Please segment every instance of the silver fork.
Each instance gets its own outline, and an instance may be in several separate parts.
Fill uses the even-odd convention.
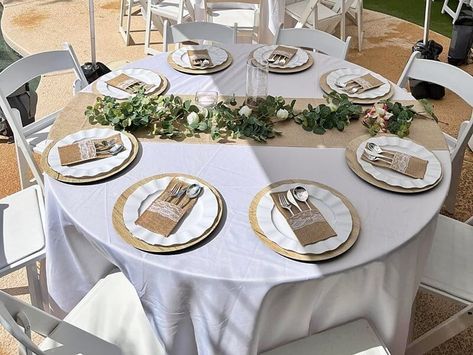
[[[393,163],[393,160],[389,158],[383,156],[370,154],[370,153],[365,150],[365,151],[363,154],[368,160],[373,161],[382,161],[386,163],[391,164]]]
[[[279,194],[278,196],[281,207],[287,210],[291,213],[292,216],[294,216],[294,214],[292,211],[291,206],[289,202],[284,194]]]
[[[169,193],[168,199],[167,197],[166,200],[168,200],[178,196],[182,188],[182,185],[178,183],[176,183],[171,189]]]

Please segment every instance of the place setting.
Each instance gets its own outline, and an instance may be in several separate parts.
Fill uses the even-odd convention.
[[[286,180],[271,184],[259,192],[252,200],[249,211],[249,219],[253,230],[263,243],[277,253],[295,260],[304,261],[321,261],[331,259],[344,253],[352,247],[358,238],[361,226],[359,217],[354,207],[347,198],[331,187],[308,180]]]
[[[349,143],[346,149],[346,159],[349,166],[360,178],[373,185],[386,190],[403,193],[415,193],[429,190],[435,187],[442,179],[442,166],[436,155],[423,146],[411,140],[392,135],[382,135],[374,137],[362,136]]]
[[[181,72],[189,74],[209,74],[221,71],[229,67],[232,63],[232,57],[230,53],[224,49],[213,45],[189,45],[177,49],[170,53],[169,54],[167,60],[169,65],[174,69]]]
[[[386,100],[392,97],[394,93],[394,87],[387,79],[378,74],[362,68],[342,68],[328,72],[321,76],[320,81],[320,86],[325,93],[329,93],[334,91],[338,93],[347,95],[353,103],[364,105],[374,104],[382,100]]]
[[[314,63],[312,55],[303,49],[291,46],[281,45],[267,45],[258,48],[251,53],[249,57],[256,60],[260,64],[268,65],[268,71],[275,73],[295,73],[303,71],[311,67]]]
[[[143,91],[147,95],[158,95],[163,93],[167,90],[169,83],[166,77],[153,71],[139,68],[134,68],[130,69],[119,69],[108,73],[100,77],[95,84],[95,88],[101,95],[108,96],[121,100],[125,100],[131,98],[141,91]]]
[[[131,186],[120,195],[115,204],[112,218],[115,229],[127,243],[140,250],[156,253],[167,253],[186,249],[200,242],[209,236],[213,232],[220,222],[223,214],[223,200],[217,189],[204,180],[189,175],[172,173],[174,174],[163,174],[144,179]]]
[[[139,148],[139,144],[136,138],[132,134],[125,132],[118,132],[109,128],[93,128],[76,132],[65,137],[50,144],[43,154],[41,159],[41,163],[44,170],[48,175],[57,180],[64,182],[81,184],[101,180],[113,176],[124,169],[131,164],[138,154]]]

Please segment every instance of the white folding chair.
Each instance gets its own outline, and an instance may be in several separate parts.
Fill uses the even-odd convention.
[[[313,29],[303,28],[282,29],[282,23],[275,38],[274,44],[279,44],[299,47],[310,48],[328,55],[345,60],[348,52],[351,37],[349,37],[344,41],[343,41],[328,33]]]
[[[171,26],[166,19],[164,26],[164,34],[163,38],[164,44],[164,50],[168,51],[169,44],[177,44],[185,41],[200,40],[222,43],[232,44],[236,43],[236,25],[232,28],[218,24],[202,22],[197,22],[177,24]]]
[[[473,108],[473,79],[471,75],[458,68],[448,64],[430,60],[420,59],[420,52],[414,52],[405,67],[398,82],[398,86],[405,87],[409,78],[430,82],[444,86],[460,97]],[[466,147],[469,140],[473,133],[473,115],[469,120],[461,123],[457,139],[445,133],[444,134],[450,151],[452,164],[452,178],[449,192],[445,202],[446,209],[450,212],[454,212],[457,191]]]
[[[230,26],[237,23],[238,33],[241,33],[245,36],[249,35],[251,42],[258,42],[258,35],[260,18],[261,4],[261,0],[204,0],[204,6],[207,16],[207,21],[210,22],[223,25]]]
[[[448,6],[449,0],[444,0],[444,3],[442,7],[441,12],[442,14],[446,13],[452,17],[452,22],[453,24],[457,20],[462,8],[464,4],[468,4],[473,7],[473,1],[469,0],[458,0],[458,4],[456,9],[454,10],[452,9]]]
[[[260,354],[263,355],[323,355],[347,355],[351,354],[355,355],[390,355],[389,351],[382,341],[370,325],[366,319],[360,319],[313,335]]]
[[[44,261],[45,257],[44,212],[44,201],[40,185],[31,186],[0,200],[0,278],[23,267],[26,267],[28,286],[32,304],[42,309],[47,309],[47,301],[44,296],[46,288],[45,269]],[[36,262],[40,261],[39,270]]]
[[[130,33],[131,31],[131,20],[133,12],[133,8],[136,6],[141,6],[140,0],[120,0],[119,28],[119,32],[124,40],[126,46],[129,46],[131,37]],[[125,21],[125,15],[126,17],[126,24]]]
[[[154,15],[158,21],[153,23],[156,25],[158,31],[162,33],[164,38],[164,21],[167,20],[174,24],[180,24],[184,22],[192,22],[195,18],[194,7],[190,0],[161,0],[157,2],[153,2],[153,0],[148,0],[146,19],[145,48],[144,46],[145,54],[152,54],[150,55],[161,53],[158,51],[153,49],[150,44],[151,38],[152,20]]]
[[[413,341],[407,348],[406,355],[418,355],[423,354],[436,347],[469,327],[473,325],[473,216],[465,224],[440,214],[432,246],[421,283],[420,287],[427,291],[446,298],[453,301],[467,306],[443,322],[439,325]]]
[[[350,7],[346,10],[347,17],[355,23],[357,28],[358,44],[358,51],[361,52],[362,48],[364,34],[363,25],[363,12],[364,8],[363,4],[363,0],[354,0]],[[333,6],[337,3],[333,0],[322,0],[322,4]],[[340,6],[341,2],[337,5]]]
[[[298,21],[295,28],[307,27],[324,31],[324,32],[333,33],[338,25],[340,26],[340,37],[343,41],[345,38],[346,16],[347,11],[355,0],[336,0],[331,7],[324,5],[322,0],[302,0],[286,5],[286,14]]]
[[[73,84],[73,92],[76,93],[81,90],[87,85],[87,81],[82,71],[79,63],[71,46],[65,43],[64,49],[34,54],[23,58],[10,65],[0,73],[0,106],[10,126],[16,126],[17,130],[12,128],[14,135],[20,174],[22,188],[29,186],[27,165],[34,165],[29,161],[29,151],[31,148],[35,152],[41,154],[50,142],[47,138],[51,125],[57,117],[60,111],[55,112],[25,127],[20,124],[16,125],[12,123],[16,120],[21,121],[19,111],[11,108],[6,98],[21,86],[33,79],[44,74],[72,69],[74,71],[76,78]]]
[[[163,347],[157,339],[145,314],[135,290],[122,273],[115,273],[107,276],[96,284],[92,289],[62,321],[48,314],[18,300],[0,291],[0,322],[18,341],[27,354],[33,353],[39,355],[53,354],[116,355],[157,355],[164,354]],[[38,346],[31,341],[31,330],[47,338]]]

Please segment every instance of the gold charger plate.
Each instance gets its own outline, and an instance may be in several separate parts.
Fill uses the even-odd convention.
[[[49,166],[48,159],[49,153],[52,148],[58,141],[58,140],[51,142],[45,150],[42,155],[41,160],[41,164],[43,171],[56,180],[68,183],[79,184],[94,182],[108,178],[122,171],[132,163],[136,157],[139,151],[139,143],[135,136],[130,133],[124,131],[119,133],[122,133],[126,135],[130,139],[132,146],[132,150],[130,155],[120,166],[116,167],[109,171],[97,175],[78,178],[78,177],[65,176],[57,172]]]
[[[339,192],[329,186],[308,180],[298,179],[288,179],[271,184],[260,191],[253,199],[250,205],[249,212],[249,218],[252,229],[265,245],[274,251],[289,258],[301,261],[322,261],[334,258],[348,251],[354,244],[358,238],[361,227],[360,219],[356,210],[349,200]],[[269,239],[260,228],[256,215],[257,206],[264,195],[271,190],[285,184],[291,184],[295,183],[307,185],[313,185],[328,190],[342,200],[343,202],[349,210],[352,217],[353,227],[348,239],[336,249],[320,254],[302,254],[292,251],[284,249]]]
[[[185,68],[180,66],[172,60],[172,55],[174,51],[169,53],[167,60],[168,64],[174,69],[181,72],[188,74],[201,75],[210,74],[219,72],[227,68],[231,65],[233,60],[231,54],[225,49],[221,48],[227,53],[227,60],[223,63],[217,66],[211,68],[205,69],[199,69]]]
[[[395,186],[390,185],[384,182],[378,180],[363,170],[357,159],[356,152],[360,144],[365,141],[372,137],[369,135],[363,135],[352,140],[347,146],[345,152],[346,161],[351,170],[359,177],[363,180],[372,185],[385,190],[393,192],[408,194],[418,193],[430,190],[439,184],[443,177],[443,169],[441,175],[439,179],[433,184],[422,188],[416,188],[406,189],[401,187]],[[395,136],[391,134],[387,134],[387,136]]]
[[[153,176],[142,180],[134,184],[125,190],[118,198],[114,206],[112,216],[112,221],[115,229],[125,242],[138,249],[149,252],[158,253],[167,253],[174,252],[186,249],[206,239],[215,229],[219,224],[221,220],[223,212],[223,204],[222,197],[217,189],[202,179],[190,175],[174,173],[167,173]],[[181,177],[190,178],[196,180],[201,184],[206,186],[213,192],[216,197],[218,205],[218,211],[212,226],[201,235],[185,243],[168,246],[163,246],[150,244],[140,239],[134,237],[126,227],[123,218],[123,212],[124,206],[127,200],[134,191],[145,184],[153,180],[162,178],[165,177]]]
[[[390,82],[389,81],[390,87],[390,91],[385,95],[376,98],[370,99],[349,98],[352,103],[362,105],[372,105],[382,100],[386,100],[391,98],[394,94],[395,89],[394,85]],[[327,94],[333,92],[332,88],[328,85],[326,80],[328,75],[335,70],[326,73],[321,76],[320,79],[319,83],[322,90]]]
[[[169,85],[169,81],[164,75],[157,73],[155,74],[158,74],[161,79],[161,82],[158,88],[152,92],[147,95],[151,96],[157,96],[163,94],[168,89]],[[104,96],[102,93],[97,90],[96,86],[96,82],[94,82],[92,86],[92,90],[95,94],[99,95]],[[116,99],[121,101],[124,100],[128,100],[126,99]],[[148,69],[147,69],[145,70],[150,70]]]

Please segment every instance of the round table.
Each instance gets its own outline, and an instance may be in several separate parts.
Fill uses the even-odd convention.
[[[267,145],[190,144],[183,142],[144,141],[137,163],[118,176],[95,184],[73,186],[46,177],[48,285],[51,297],[62,310],[69,311],[106,271],[116,265],[136,288],[149,319],[170,354],[254,354],[360,317],[371,321],[394,354],[402,354],[406,343],[411,309],[439,210],[448,190],[450,179],[450,156],[446,146],[433,151],[442,163],[444,174],[442,182],[433,190],[415,195],[403,195],[380,190],[359,179],[346,165],[344,147],[286,147]],[[249,224],[248,209],[254,195],[270,183],[289,178],[309,179],[331,186],[346,196],[358,211],[362,226],[358,241],[349,252],[330,261],[317,263],[304,263],[285,258],[269,249],[256,237]],[[135,249],[123,241],[113,228],[111,220],[113,204],[124,190],[141,179],[164,172],[179,172],[200,177],[214,185],[225,198],[225,215],[219,229],[209,241],[190,250],[170,255],[151,254]],[[127,66],[156,70],[165,75],[171,83],[169,93],[194,94],[196,90],[216,90],[223,94],[244,95],[246,58],[254,45],[225,46],[234,58],[234,64],[225,71],[213,75],[195,76],[175,72],[166,62],[167,53],[147,58]],[[319,76],[332,69],[356,65],[320,54],[314,54],[315,65],[303,73],[288,75],[269,74],[269,93],[290,97],[323,97],[318,82]],[[409,94],[396,87],[395,99],[410,99]]]

